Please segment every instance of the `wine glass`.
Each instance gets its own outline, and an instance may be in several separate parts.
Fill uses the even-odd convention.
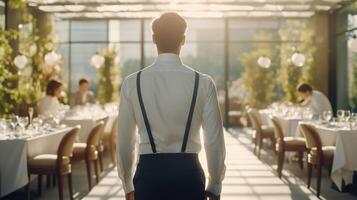
[[[351,112],[348,110],[346,110],[344,116],[344,120],[347,122],[349,122],[351,118]]]
[[[27,124],[28,126],[29,121],[27,117],[18,117],[18,123],[22,130],[23,132],[25,130],[26,126]]]
[[[328,110],[330,111],[324,111],[322,115],[323,116],[323,120],[326,122],[329,122],[331,120],[332,116],[332,111]]]
[[[11,131],[15,131],[16,128],[18,124],[18,116],[14,116],[13,118],[12,116],[8,122],[10,124],[8,124],[11,130]]]
[[[43,122],[41,118],[37,118],[33,119],[33,126],[36,131],[40,131],[39,130]]]
[[[350,128],[356,128],[357,124],[357,113],[351,113],[351,125],[352,127]]]
[[[344,110],[339,109],[338,111],[337,109],[337,117],[339,122],[345,121],[344,120],[345,114]]]
[[[31,125],[32,121],[34,112],[34,108],[33,107],[29,107],[28,111],[29,117],[29,122]]]

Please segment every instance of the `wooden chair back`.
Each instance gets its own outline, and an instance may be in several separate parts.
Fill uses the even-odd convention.
[[[101,138],[101,134],[103,130],[102,130],[104,125],[104,121],[100,121],[91,131],[87,139],[87,148],[91,147],[92,146],[98,146]]]
[[[79,131],[80,128],[77,126],[67,133],[62,139],[58,148],[57,153],[58,159],[60,163],[64,157],[68,157],[69,159],[72,155],[73,147],[73,145],[78,135]]]
[[[284,134],[283,130],[279,121],[276,117],[272,117],[271,119],[273,124],[274,130],[274,134],[277,141],[284,141]]]
[[[321,154],[322,156],[322,145],[320,137],[316,130],[315,130],[313,126],[306,124],[300,124],[300,129],[304,136],[306,140],[306,145],[307,149],[311,150],[312,148],[316,148],[317,152],[317,156],[320,157]]]

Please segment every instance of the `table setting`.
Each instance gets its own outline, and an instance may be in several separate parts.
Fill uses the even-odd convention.
[[[56,154],[59,143],[64,135],[70,131],[73,127],[59,124],[57,119],[51,118],[42,118],[41,116],[33,119],[30,111],[30,117],[16,116],[12,116],[6,119],[0,119],[0,160],[6,160],[6,162],[0,162],[0,197],[4,196],[24,186],[28,183],[27,172],[27,162],[28,158],[41,154]]]
[[[355,155],[355,146],[357,142],[357,113],[353,113],[348,110],[338,110],[335,118],[333,116],[331,111],[326,111],[321,114],[319,120],[309,121],[303,121],[298,124],[306,123],[313,126],[318,133],[320,137],[323,146],[335,146],[336,148],[334,155],[333,165],[332,167],[331,178],[336,185],[339,190],[342,191],[344,185],[352,184],[352,180],[354,171],[357,171],[357,158]]]

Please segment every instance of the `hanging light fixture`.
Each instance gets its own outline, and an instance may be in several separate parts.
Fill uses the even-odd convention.
[[[305,63],[306,59],[305,55],[301,53],[298,51],[297,51],[292,55],[291,60],[291,61],[295,66],[299,67],[303,67]]]
[[[18,69],[22,69],[27,65],[28,61],[27,57],[21,54],[19,55],[17,55],[14,59],[14,61],[13,61],[15,65]]]
[[[349,49],[350,49],[354,52],[357,53],[357,39],[356,35],[353,35],[353,38],[348,41],[348,45]]]
[[[53,51],[52,51],[48,53],[47,53],[44,58],[45,64],[48,66],[53,66],[57,62],[59,58],[58,54]]]
[[[91,59],[91,65],[98,69],[104,64],[105,60],[103,56],[98,54],[98,53],[94,55],[93,55]]]
[[[257,61],[258,65],[263,68],[269,68],[271,65],[271,61],[269,57],[265,56],[260,56]]]

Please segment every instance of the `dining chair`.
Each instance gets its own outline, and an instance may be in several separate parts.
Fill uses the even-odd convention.
[[[105,131],[103,134],[103,144],[108,147],[110,152],[111,160],[114,165],[116,164],[116,157],[115,159],[116,151],[116,144],[118,128],[118,115],[114,120],[112,126],[111,131],[106,133]]]
[[[263,125],[260,118],[261,117],[258,110],[252,108],[248,110],[248,115],[252,124],[252,128],[253,128],[255,132],[255,136],[254,145],[255,143],[254,149],[254,153],[257,154],[258,158],[260,158],[261,150],[264,137],[270,139],[271,142],[274,147],[275,145],[274,128]]]
[[[84,160],[86,165],[87,175],[89,190],[91,190],[92,186],[91,165],[91,161],[92,163],[93,161],[96,178],[96,179],[97,184],[99,182],[98,161],[98,155],[97,146],[99,145],[101,130],[103,127],[104,123],[105,122],[101,121],[93,128],[88,136],[87,141],[86,143],[74,143],[73,148],[73,155],[72,159],[77,161],[81,161]]]
[[[107,126],[109,119],[109,117],[105,117],[103,120],[104,123],[102,128],[100,132],[100,136],[99,143],[97,146],[98,156],[99,162],[100,172],[103,172],[104,168],[103,159],[104,161],[103,155],[104,157],[104,152],[105,148],[103,142],[103,137],[105,129],[106,125]]]
[[[70,159],[72,155],[73,145],[79,131],[79,127],[75,127],[65,135],[62,139],[60,143],[56,154],[46,154],[38,155],[29,159],[28,164],[28,176],[29,182],[26,187],[27,193],[27,199],[30,199],[30,187],[29,189],[31,174],[38,174],[38,184],[39,188],[38,189],[40,193],[41,187],[42,175],[56,175],[58,184],[59,199],[62,200],[63,198],[63,176],[67,176],[68,180],[68,184],[70,196],[70,199],[73,199],[73,194],[71,170],[71,163]]]
[[[327,166],[329,170],[330,173],[331,171],[334,156],[335,146],[322,146],[321,138],[320,137],[318,133],[313,126],[305,124],[300,124],[300,129],[304,136],[306,140],[306,146],[308,150],[308,179],[307,184],[309,189],[311,184],[312,167],[316,167],[317,169],[317,196],[319,197],[320,194],[322,170],[322,166]]]
[[[279,178],[281,178],[285,157],[285,152],[297,152],[299,157],[299,160],[300,168],[303,169],[303,158],[304,154],[307,150],[305,143],[306,142],[304,138],[298,137],[287,137],[285,136],[282,128],[281,125],[276,117],[272,117],[271,119],[274,129],[276,144],[275,148],[277,153],[277,170]]]

